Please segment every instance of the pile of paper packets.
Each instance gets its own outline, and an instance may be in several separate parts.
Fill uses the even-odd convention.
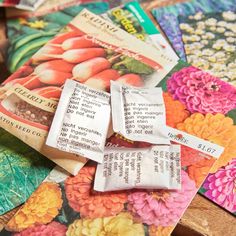
[[[152,10],[154,15],[173,44],[175,51],[149,18],[138,2],[130,2],[113,8],[106,2],[67,3],[66,8],[51,2],[42,4],[35,12],[6,10],[9,43],[7,65],[12,75],[1,84],[0,91],[0,214],[0,230],[2,235],[83,236],[109,235],[126,236],[169,236],[198,190],[233,213],[236,212],[236,205],[228,187],[228,196],[223,196],[226,192],[223,179],[227,176],[232,176],[226,180],[235,186],[236,126],[236,90],[235,86],[236,66],[235,46],[236,38],[236,13],[228,11],[233,1],[221,4],[223,12],[203,14],[205,8],[214,9],[215,4],[213,0],[201,0]],[[192,9],[185,17],[182,9]],[[17,211],[10,211],[23,204]],[[178,19],[179,11],[183,15]],[[227,37],[224,41],[222,34]],[[221,196],[221,202],[217,202]]]

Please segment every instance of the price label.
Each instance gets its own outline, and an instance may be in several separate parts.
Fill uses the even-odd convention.
[[[160,128],[160,132],[164,135],[169,138],[169,140],[173,141],[180,144],[184,145],[197,150],[204,153],[216,158],[219,158],[220,156],[223,152],[224,151],[224,147],[218,145],[202,139],[179,130],[172,128],[168,126],[164,126]]]

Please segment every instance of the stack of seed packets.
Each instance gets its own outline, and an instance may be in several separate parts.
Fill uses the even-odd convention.
[[[40,50],[28,63],[35,71],[27,79],[27,84],[8,86],[11,80],[6,82],[2,90],[1,115],[1,126],[23,139],[41,151],[52,151],[43,153],[66,168],[68,163],[75,168],[75,160],[79,160],[78,155],[70,155],[66,152],[62,153],[45,145],[46,137],[48,133],[47,121],[52,119],[57,105],[55,98],[60,98],[60,94],[69,73],[72,79],[98,91],[110,91],[110,80],[118,80],[134,86],[142,86],[147,88],[162,87],[166,114],[166,129],[159,129],[173,142],[181,145],[181,189],[172,190],[164,189],[138,189],[104,192],[94,191],[94,182],[96,165],[92,162],[87,163],[83,168],[70,169],[74,176],[69,176],[64,180],[43,183],[9,222],[5,230],[9,232],[18,232],[22,233],[38,232],[42,235],[46,232],[57,232],[62,235],[82,235],[86,231],[90,236],[95,231],[99,233],[123,235],[131,234],[136,235],[169,235],[190,203],[211,167],[224,148],[220,158],[228,158],[236,155],[234,134],[235,128],[231,118],[226,115],[236,108],[236,88],[205,72],[181,61],[177,62],[155,47],[147,44],[129,35],[114,25],[100,17],[88,11],[82,11],[70,24],[65,30]],[[107,146],[126,147],[138,149],[154,147],[151,143],[129,140],[119,134],[112,134],[107,141]],[[28,121],[18,112],[17,107],[19,100],[23,100],[26,107],[31,106],[40,107],[44,112],[49,110],[47,106],[52,104],[53,111],[42,115],[46,117],[36,125],[39,118],[29,116]],[[105,58],[111,65],[106,71],[106,76],[102,75],[93,64],[87,64],[88,60],[94,60],[94,54],[99,58]],[[67,66],[55,68],[44,64],[62,60]],[[136,155],[142,161],[146,155],[130,154],[132,161]],[[110,178],[112,169],[105,168],[104,175]],[[74,67],[87,68],[83,71],[83,78]],[[72,53],[79,49],[79,58],[86,58],[82,62]],[[30,88],[28,79],[37,83],[37,87]],[[76,38],[80,48],[70,48]],[[125,184],[130,183],[131,179],[127,178],[127,171],[124,171]],[[44,67],[43,72],[47,71],[45,76],[35,65]],[[133,181],[137,183],[141,180],[137,171],[136,177]],[[45,89],[54,88],[53,93],[44,92]],[[83,54],[81,49],[89,49],[90,53]],[[110,154],[107,153],[107,162],[110,166]],[[199,169],[204,169],[204,173],[199,176]],[[109,182],[101,185],[107,187],[111,186]],[[89,42],[89,48],[81,47]],[[118,159],[123,156],[119,154],[114,157]],[[56,152],[61,154],[61,159],[57,156]],[[61,76],[52,76],[59,72]],[[37,135],[37,139],[33,139],[33,134]],[[59,68],[68,69],[60,72]],[[113,168],[119,168],[116,163]],[[96,75],[90,75],[95,71]],[[126,157],[127,164],[129,159]]]
[[[213,75],[235,86],[235,61],[235,39],[236,6],[234,0],[224,1],[219,1],[206,0],[202,1],[193,1],[153,10],[155,17],[179,55],[190,63],[198,67],[207,71]],[[234,188],[235,170],[235,156],[231,155],[219,159],[212,169],[206,180],[201,187],[199,192],[228,211],[235,215],[236,213],[236,201]],[[200,165],[196,164],[188,167],[190,173],[198,169],[198,175],[193,176],[197,180],[199,187],[202,182],[202,174],[203,170]],[[226,116],[230,118],[231,124],[235,124],[235,110],[227,112]],[[226,182],[222,180],[228,175]],[[167,22],[171,22],[172,28]],[[166,19],[171,19],[170,21]]]

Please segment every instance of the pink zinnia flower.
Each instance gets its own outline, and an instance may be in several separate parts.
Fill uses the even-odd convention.
[[[181,172],[182,181],[182,190],[161,190],[147,191],[143,190],[132,192],[128,197],[128,209],[138,218],[144,223],[151,225],[153,224],[157,226],[170,226],[175,224],[179,219],[190,202],[197,190],[194,182],[190,179],[185,171]]]
[[[207,191],[204,194],[210,199],[215,202],[219,205],[232,212],[236,212],[236,158],[235,158],[226,166],[221,168],[215,173],[208,176],[203,186]]]
[[[172,94],[174,99],[181,101],[187,108],[191,113],[198,112],[205,114],[209,113],[213,114],[220,113],[225,114],[236,107],[236,88],[225,82],[193,66],[189,66],[184,68],[179,71],[174,73],[167,82],[168,91]]]
[[[66,234],[67,228],[66,226],[54,221],[55,222],[52,222],[47,225],[38,225],[28,228],[24,230],[19,233],[15,233],[14,236],[37,236],[41,235],[50,236],[65,236]]]

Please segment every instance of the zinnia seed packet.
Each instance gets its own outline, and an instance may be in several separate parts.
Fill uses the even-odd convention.
[[[180,145],[158,145],[147,148],[134,149],[120,148],[106,148],[105,150],[103,163],[97,165],[94,186],[94,190],[103,192],[108,191],[115,191],[129,189],[181,189],[181,178],[180,149],[181,151]]]
[[[155,18],[163,31],[169,40],[176,52],[180,57],[181,59],[186,61],[186,56],[184,50],[184,46],[183,44],[181,31],[179,27],[179,23],[178,16],[184,16],[193,15],[199,12],[208,13],[212,13],[230,10],[231,11],[236,10],[235,0],[226,0],[228,1],[222,0],[217,1],[215,0],[195,0],[189,1],[155,9],[152,10],[152,13]]]
[[[25,64],[3,82],[1,89],[1,106],[0,110],[1,116],[1,127],[13,134],[71,173],[75,175],[87,160],[83,157],[63,152],[45,145],[45,143],[48,133],[64,84],[67,79],[73,79],[93,88],[109,92],[110,88],[110,81],[115,80],[141,87],[155,87],[177,63],[177,61],[151,45],[141,41],[109,22],[87,10],[83,10],[58,36],[51,40],[43,47]]]
[[[111,86],[111,94],[112,116],[112,120],[113,130],[117,133],[122,135],[128,139],[135,141],[142,141],[151,143],[156,144],[168,144],[170,143],[166,136],[159,132],[159,128],[166,125],[166,119],[165,106],[164,102],[162,89],[157,87],[153,88],[138,88],[124,85],[121,83],[112,81]]]
[[[109,126],[111,109],[110,108],[110,94],[105,92],[96,90],[72,80],[67,80],[65,83],[51,127],[47,138],[46,145],[53,147],[66,152],[77,154],[100,163],[103,162],[105,144]]]
[[[235,52],[236,46],[236,12],[228,11],[223,12],[206,14],[200,13],[186,17],[179,17],[180,24],[180,28],[182,32],[182,37],[184,45],[187,61],[193,65],[205,70],[227,82],[228,82],[235,86],[236,84],[236,57]]]

